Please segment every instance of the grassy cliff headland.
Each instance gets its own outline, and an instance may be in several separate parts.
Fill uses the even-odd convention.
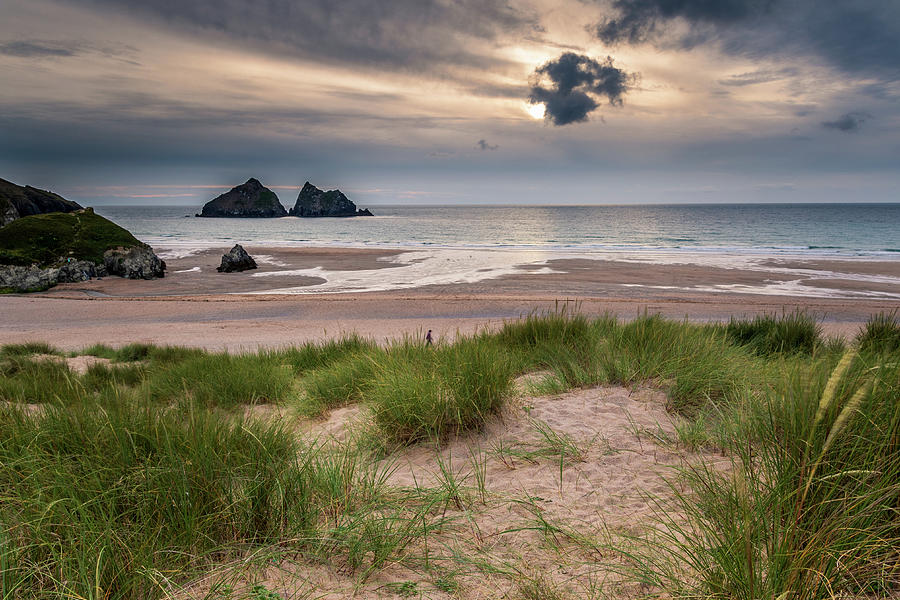
[[[57,266],[69,258],[103,264],[103,255],[106,250],[119,247],[129,248],[145,246],[125,229],[87,209],[69,213],[51,213],[29,216],[18,219],[0,229],[0,264],[6,264],[26,266],[34,264],[44,267]]]

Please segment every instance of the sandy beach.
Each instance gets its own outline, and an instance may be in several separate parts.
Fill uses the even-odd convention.
[[[827,335],[852,336],[870,315],[900,307],[900,260],[810,259],[759,257],[712,257],[622,256],[573,257],[549,253],[522,253],[490,262],[474,250],[446,254],[386,249],[326,248],[272,248],[246,247],[260,265],[256,271],[225,274],[216,272],[224,248],[182,254],[161,251],[169,266],[165,279],[144,282],[113,278],[61,285],[41,294],[3,296],[0,336],[4,343],[46,341],[68,351],[96,343],[120,345],[132,342],[184,345],[234,351],[283,346],[355,332],[381,340],[433,331],[441,338],[491,327],[531,312],[553,310],[565,303],[590,315],[610,313],[626,320],[645,311],[696,322],[727,321],[730,317],[801,310],[817,315]]]

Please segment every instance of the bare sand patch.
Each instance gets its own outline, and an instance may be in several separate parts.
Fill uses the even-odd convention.
[[[522,397],[479,432],[454,438],[439,445],[423,444],[402,450],[383,460],[382,467],[389,470],[389,485],[396,489],[434,488],[446,484],[448,471],[461,487],[458,500],[442,508],[452,524],[427,539],[430,573],[401,562],[388,565],[363,582],[337,564],[325,564],[303,560],[286,560],[235,580],[238,586],[260,585],[285,597],[378,599],[403,596],[440,599],[453,598],[471,600],[520,597],[520,586],[534,585],[559,592],[568,598],[591,598],[601,584],[618,597],[635,596],[639,590],[622,581],[615,568],[625,563],[607,543],[618,535],[644,533],[654,518],[654,498],[670,497],[665,477],[674,475],[672,469],[702,457],[677,446],[673,418],[666,412],[664,393],[648,387],[599,386],[550,396]],[[344,441],[370,418],[364,407],[352,406],[332,410],[324,419],[310,421],[303,435]],[[417,543],[404,554],[419,564],[426,551],[425,544]],[[578,451],[561,453],[547,438],[548,431]],[[479,483],[478,471],[483,472],[483,488]]]
[[[105,358],[88,355],[82,355],[70,357],[48,354],[35,354],[28,357],[33,360],[42,361],[51,361],[65,364],[69,370],[79,375],[83,375],[87,373],[90,368],[95,365],[107,365],[112,364],[110,360]]]

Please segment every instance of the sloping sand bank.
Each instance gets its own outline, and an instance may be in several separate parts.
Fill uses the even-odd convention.
[[[601,589],[618,597],[636,596],[638,589],[623,582],[616,570],[626,565],[624,558],[608,546],[620,536],[645,532],[654,519],[654,498],[668,498],[669,488],[663,477],[673,477],[672,468],[702,458],[677,446],[672,417],[664,410],[665,394],[652,389],[605,386],[550,396],[524,396],[479,433],[456,438],[439,447],[420,445],[385,458],[390,486],[400,489],[431,488],[446,485],[448,471],[460,489],[457,502],[442,507],[449,524],[428,539],[429,570],[393,564],[362,582],[339,564],[321,564],[298,559],[283,562],[235,579],[235,587],[258,585],[287,597],[336,599],[351,598],[366,599],[408,597],[447,599],[533,598],[524,592],[560,595],[543,597],[598,598]],[[299,426],[310,437],[346,443],[350,431],[365,425],[368,415],[360,406],[336,409],[325,420]],[[420,564],[427,549],[421,543],[406,550],[405,556]],[[222,573],[215,573],[191,589],[194,594]],[[483,474],[483,488],[479,481],[479,469]]]

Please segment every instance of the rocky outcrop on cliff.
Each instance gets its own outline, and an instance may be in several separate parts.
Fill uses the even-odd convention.
[[[301,190],[294,206],[289,212],[290,216],[303,217],[335,217],[374,216],[368,209],[358,210],[355,204],[351,201],[339,190],[323,191],[307,181]]]
[[[276,194],[264,186],[256,178],[251,178],[245,183],[230,190],[205,204],[198,217],[229,217],[252,218],[279,217],[287,216],[287,212],[281,204]]]
[[[34,215],[55,212],[72,212],[82,208],[79,204],[65,199],[54,193],[27,186],[20,186],[0,178],[0,227],[4,226],[19,218]]]
[[[41,267],[37,265],[24,266],[8,265],[0,265],[0,291],[13,292],[28,292],[43,291],[61,283],[69,283],[86,281],[96,277],[102,277],[108,275],[104,265],[97,265],[90,261],[74,261],[64,264],[60,267]]]
[[[236,244],[229,252],[223,255],[220,265],[216,271],[228,273],[256,269],[257,265],[253,258],[250,256],[240,244]]]
[[[42,291],[54,286],[59,282],[59,269],[53,268],[42,268],[36,265],[26,267],[14,265],[1,265],[0,270],[0,292],[31,292]]]

